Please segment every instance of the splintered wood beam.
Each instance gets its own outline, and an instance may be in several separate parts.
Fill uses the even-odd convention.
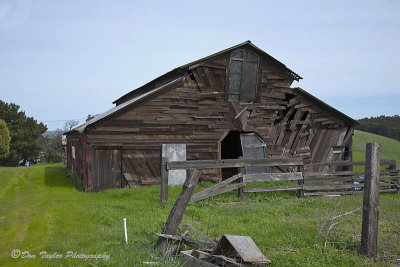
[[[184,215],[190,199],[198,182],[200,176],[200,172],[195,169],[191,169],[187,178],[185,182],[181,193],[175,203],[170,213],[166,223],[162,231],[162,234],[175,235]],[[156,244],[156,247],[165,252],[167,250],[170,243],[168,239],[160,236]]]

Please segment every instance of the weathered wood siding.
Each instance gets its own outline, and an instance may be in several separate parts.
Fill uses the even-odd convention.
[[[67,165],[72,171],[77,178],[79,183],[81,184],[86,191],[90,191],[92,187],[92,168],[93,160],[92,147],[87,145],[86,139],[86,135],[75,132],[67,134],[67,143],[66,147],[67,151]],[[75,153],[75,159],[73,158],[72,147],[74,147]]]
[[[325,106],[317,103],[297,90],[290,88],[294,78],[288,73],[261,56],[259,61],[257,99],[255,103],[241,103],[227,100],[227,77],[229,73],[229,54],[223,54],[213,60],[196,66],[185,74],[185,84],[143,104],[115,116],[87,130],[87,143],[93,145],[123,146],[123,172],[132,171],[133,179],[142,184],[146,184],[146,178],[151,184],[159,183],[160,170],[159,166],[161,145],[167,143],[185,143],[187,147],[187,160],[204,159],[216,159],[220,157],[219,144],[228,131],[234,130],[257,133],[266,143],[268,157],[303,156],[306,163],[344,159],[346,147],[351,145],[353,129],[346,121],[327,110]],[[220,179],[220,170],[204,170],[201,175],[202,179]],[[284,171],[283,169],[275,168],[270,171]]]
[[[94,160],[93,170],[93,174],[92,185],[91,190],[96,191],[100,191],[104,189],[118,188],[122,188],[122,179],[121,150],[118,148],[95,148],[94,151],[93,162]]]

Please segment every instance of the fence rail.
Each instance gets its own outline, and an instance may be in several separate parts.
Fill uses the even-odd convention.
[[[261,159],[235,159],[213,160],[203,160],[181,161],[167,162],[167,170],[188,169],[192,168],[199,169],[206,169],[229,168],[240,168],[244,167],[267,166],[271,167],[274,166],[290,166],[303,165],[303,161],[302,158],[266,158]]]
[[[334,194],[346,195],[362,193],[364,188],[364,177],[366,173],[340,169],[347,166],[366,166],[366,161],[337,161],[321,163],[314,163],[303,165],[303,158],[278,158],[256,159],[235,159],[213,160],[200,160],[168,162],[165,158],[162,159],[161,170],[161,201],[167,200],[168,194],[168,171],[182,169],[208,169],[231,168],[241,168],[258,166],[281,167],[294,167],[292,172],[272,173],[256,173],[252,174],[240,173],[198,193],[192,196],[191,201],[197,201],[238,189],[238,196],[243,198],[245,193],[266,192],[296,190],[299,197],[308,196]],[[400,187],[399,182],[399,170],[396,166],[396,160],[382,159],[380,161],[381,170],[380,175],[379,192],[399,192]],[[274,187],[258,188],[248,188],[245,186],[255,182],[270,182],[272,181],[280,181],[293,182],[297,184]],[[336,169],[329,171],[312,171],[313,167],[328,167],[328,169]],[[388,167],[382,170],[382,166]]]

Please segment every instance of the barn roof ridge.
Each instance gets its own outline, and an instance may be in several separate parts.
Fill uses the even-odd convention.
[[[183,65],[172,70],[166,73],[135,89],[134,89],[120,97],[111,103],[115,104],[119,101],[132,95],[136,95],[141,93],[145,93],[146,91],[151,89],[151,85],[155,84],[159,81],[167,77],[176,75],[180,75],[184,72],[188,70],[193,66],[196,65],[227,52],[244,46],[248,46],[255,50],[259,53],[267,57],[274,62],[284,69],[297,81],[304,78],[299,75],[290,69],[284,64],[261,49],[255,45],[254,45],[250,40],[243,42],[234,46],[224,49],[220,51],[199,59]]]

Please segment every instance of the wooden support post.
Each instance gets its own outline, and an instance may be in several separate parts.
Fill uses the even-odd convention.
[[[244,189],[246,187],[241,187],[239,188],[238,189],[238,198],[242,200],[246,199],[245,198],[245,194]],[[237,183],[241,183],[243,182],[243,178],[241,176],[237,181]],[[245,173],[245,168],[239,168],[240,173]]]
[[[200,172],[196,169],[190,169],[188,176],[183,186],[183,190],[176,201],[170,213],[166,223],[162,231],[162,234],[167,235],[175,235],[177,231],[178,227],[181,222],[186,209],[190,199],[198,182],[200,176]],[[160,236],[156,244],[156,247],[165,252],[168,248],[169,243],[168,239]]]
[[[398,171],[396,169],[396,160],[392,160],[389,165],[388,170],[390,174],[388,175],[393,176],[399,177],[398,176]],[[392,184],[391,189],[397,189],[397,193],[398,193],[400,188],[399,189],[398,183],[399,185],[399,179],[397,178],[393,178],[389,180],[393,185]]]
[[[380,166],[380,156],[381,148],[379,144],[373,143],[366,143],[366,153],[365,176],[364,186],[363,205],[362,233],[361,236],[361,251],[371,258],[376,258],[377,254],[378,221],[379,211],[379,188]]]
[[[303,187],[304,183],[304,165],[299,165],[298,167],[298,171],[302,173],[303,179],[299,180],[298,181],[298,185],[301,186],[302,186],[302,188],[297,190],[297,197],[304,197],[304,191]]]
[[[160,199],[161,205],[163,201],[167,201],[168,199],[168,173],[167,166],[168,158],[166,157],[162,157],[161,160],[161,188]]]

